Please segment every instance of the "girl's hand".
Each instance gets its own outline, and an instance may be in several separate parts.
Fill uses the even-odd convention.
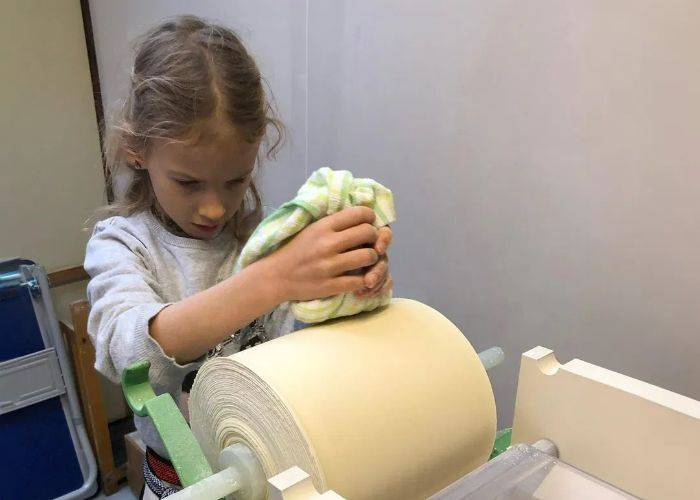
[[[342,293],[357,291],[365,287],[365,277],[361,270],[374,265],[380,260],[376,246],[379,240],[379,231],[372,224],[375,218],[374,212],[366,207],[352,207],[322,219],[308,226],[277,250],[259,261],[260,265],[268,265],[268,274],[277,291],[279,302],[298,300],[302,301],[328,297]],[[384,236],[381,248],[385,248],[390,240]]]
[[[389,272],[389,268],[387,250],[392,241],[392,229],[388,226],[378,229],[378,237],[374,247],[375,250],[379,256],[379,260],[365,275],[364,282],[365,286],[360,290],[355,292],[355,295],[360,298],[374,298],[387,292],[393,287],[393,280]]]

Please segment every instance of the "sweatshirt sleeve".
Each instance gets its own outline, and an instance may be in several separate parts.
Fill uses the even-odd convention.
[[[96,369],[115,383],[119,383],[123,370],[134,362],[148,360],[151,364],[149,378],[157,393],[173,389],[172,384],[194,369],[197,364],[179,365],[173,358],[166,355],[160,346],[149,334],[149,322],[159,312],[170,304],[160,296],[159,287],[147,249],[142,242],[123,225],[110,219],[97,224],[87,245],[84,266],[91,279],[86,290],[91,307],[88,322],[88,332],[95,348]]]
[[[295,320],[288,302],[286,302],[281,304],[264,317],[264,325],[265,331],[269,339],[280,337],[291,333],[295,328]]]

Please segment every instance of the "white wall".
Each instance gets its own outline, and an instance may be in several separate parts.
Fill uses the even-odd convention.
[[[693,1],[555,1],[521,2],[501,0],[449,2],[386,1],[310,2],[309,165],[331,164],[381,179],[396,192],[399,216],[392,260],[399,294],[424,300],[451,318],[479,349],[501,344],[510,359],[492,374],[503,426],[511,419],[519,352],[539,344],[553,348],[563,362],[575,356],[700,399],[700,223],[700,151],[697,146],[700,132],[700,29],[700,4]]]
[[[698,57],[700,5],[692,1],[512,1],[419,1],[153,2],[93,2],[91,6],[106,102],[117,96],[118,67],[126,58],[126,40],[163,16],[186,11],[218,19],[241,31],[268,77],[295,142],[264,182],[274,204],[292,195],[307,171],[327,164],[379,179],[395,191],[399,213],[391,259],[398,295],[420,299],[439,309],[462,329],[478,350],[501,344],[509,359],[492,373],[502,426],[510,424],[520,352],[539,344],[554,348],[562,362],[574,356],[700,399],[700,309],[696,305],[700,292],[700,178],[697,139],[700,128],[700,61]]]

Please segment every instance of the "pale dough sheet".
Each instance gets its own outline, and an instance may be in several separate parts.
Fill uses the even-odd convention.
[[[408,299],[394,299],[390,305],[380,310],[311,327],[236,354],[208,362],[200,370],[191,393],[190,406],[192,428],[214,468],[219,449],[240,440],[255,450],[268,478],[296,464],[310,474],[320,493],[329,488],[349,499],[399,499],[426,498],[486,461],[492,448],[496,426],[496,409],[490,382],[472,346],[450,321],[428,306]]]

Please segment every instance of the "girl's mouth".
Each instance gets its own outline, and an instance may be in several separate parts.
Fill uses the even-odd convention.
[[[210,226],[193,223],[194,226],[201,231],[207,233],[214,233],[220,226],[218,225]]]

